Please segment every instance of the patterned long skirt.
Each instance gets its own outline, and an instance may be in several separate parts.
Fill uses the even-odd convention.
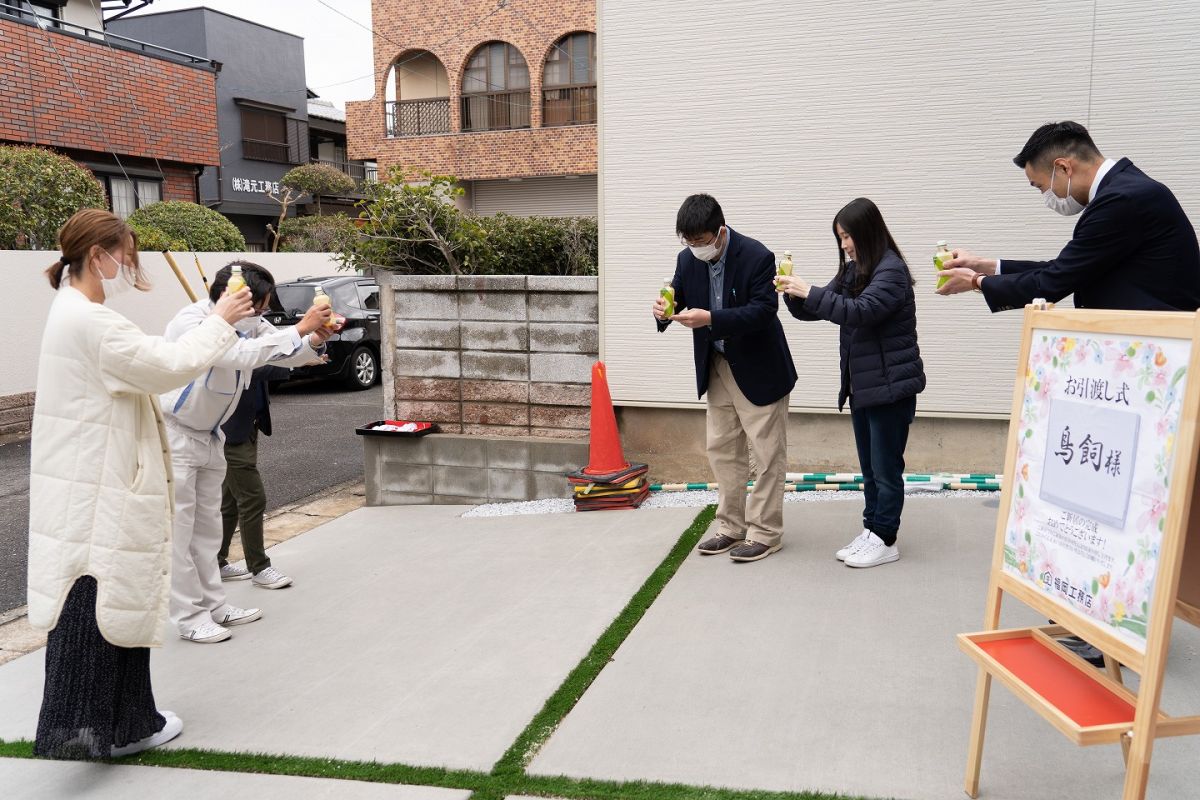
[[[96,620],[97,582],[92,576],[85,576],[78,579],[70,591],[57,625],[49,634],[46,657],[44,694],[34,747],[35,755],[49,758],[72,759],[108,758],[114,746],[120,747],[155,734],[165,726],[165,719],[157,712],[151,686],[148,648],[122,648],[103,639]]]

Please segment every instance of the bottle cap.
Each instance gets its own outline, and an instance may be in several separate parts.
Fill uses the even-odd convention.
[[[784,250],[783,253],[784,257],[789,258],[791,257],[791,252],[788,250]]]
[[[664,284],[672,284],[673,282],[673,278],[667,278],[669,279],[664,279]]]
[[[940,240],[936,243],[938,247],[947,247],[948,245],[947,241],[945,240]]]

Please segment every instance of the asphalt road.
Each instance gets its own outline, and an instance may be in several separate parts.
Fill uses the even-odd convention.
[[[293,503],[329,486],[363,479],[363,449],[354,428],[382,417],[382,390],[379,385],[363,392],[346,392],[335,384],[310,382],[282,386],[272,395],[273,436],[260,438],[259,465],[268,495],[268,511]],[[28,529],[29,441],[0,445],[0,613],[25,604]]]

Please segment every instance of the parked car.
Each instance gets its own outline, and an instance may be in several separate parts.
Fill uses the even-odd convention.
[[[334,312],[346,317],[345,326],[328,340],[326,354],[330,357],[327,364],[293,368],[291,378],[331,378],[340,380],[350,388],[360,390],[368,388],[380,380],[381,331],[380,326],[379,287],[373,278],[358,276],[334,277],[309,277],[277,285],[265,318],[277,327],[295,324],[311,306],[316,289],[319,285],[330,298]]]

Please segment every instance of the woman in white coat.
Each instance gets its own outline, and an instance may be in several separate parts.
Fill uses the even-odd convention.
[[[60,758],[104,758],[130,754],[169,741],[182,731],[182,722],[173,713],[157,711],[151,688],[148,647],[160,645],[169,596],[170,537],[173,506],[169,452],[157,395],[184,384],[207,369],[238,340],[232,324],[252,313],[249,290],[221,298],[208,320],[174,343],[149,336],[103,303],[120,291],[149,288],[139,267],[136,236],[127,224],[106,210],[88,209],[76,213],[58,233],[62,256],[46,273],[57,294],[48,317],[40,355],[31,449],[28,609],[31,626],[49,631],[44,696],[34,749],[36,755]]]

